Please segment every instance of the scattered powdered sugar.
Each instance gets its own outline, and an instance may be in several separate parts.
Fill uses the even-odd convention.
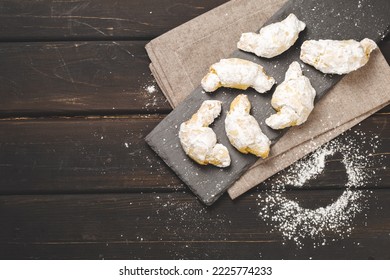
[[[156,109],[159,107],[156,107],[158,103],[158,89],[155,80],[152,80],[142,86],[142,90],[144,94],[144,95],[148,100],[143,108],[144,109],[149,109],[153,108]]]
[[[312,156],[308,158],[304,161],[300,161],[293,165],[288,171],[279,183],[290,185],[299,186],[299,187],[303,186],[305,182],[309,180],[314,178],[324,170],[326,157],[330,156],[334,154],[334,150],[328,145],[317,150]]]
[[[156,92],[157,90],[155,85],[150,85],[146,87],[146,91],[151,94]]]
[[[261,207],[259,217],[272,227],[272,231],[280,231],[285,241],[292,240],[300,249],[305,245],[304,240],[311,239],[315,246],[327,244],[328,240],[348,237],[354,228],[354,218],[367,208],[367,199],[371,192],[367,190],[359,189],[372,180],[375,173],[374,164],[381,162],[382,158],[373,156],[380,143],[378,137],[368,136],[360,131],[355,131],[352,135],[340,137],[324,145],[311,154],[296,163],[281,173],[281,175],[266,182],[271,189],[265,193],[259,195],[258,204]],[[325,168],[327,159],[339,154],[342,156],[341,162],[345,168],[347,180],[345,184],[346,189],[337,200],[325,207],[320,207],[316,209],[303,208],[298,202],[286,198],[286,186],[304,186],[307,181],[315,178],[322,173]]]
[[[216,236],[220,235],[226,235],[226,233],[221,233],[220,230],[223,225],[229,223],[223,213],[212,213],[205,208],[202,204],[198,203],[196,198],[191,198],[187,201],[179,200],[175,200],[174,196],[168,195],[169,200],[164,200],[156,199],[155,205],[158,209],[156,214],[163,213],[165,226],[165,230],[177,238],[181,239],[185,239],[197,232],[202,232],[206,231],[212,233]],[[161,217],[155,216],[154,219],[161,219]],[[206,228],[202,227],[206,224],[210,225]]]
[[[327,143],[308,156],[294,164],[280,173],[284,175],[269,183],[276,185],[284,185],[300,187],[304,185],[309,179],[314,179],[321,174],[325,167],[326,159],[336,154],[340,154],[342,158],[341,161],[345,167],[348,180],[346,187],[355,187],[364,186],[376,171],[366,169],[375,163],[373,156],[380,143],[379,142],[378,136],[368,136],[364,133],[360,131],[355,131],[354,135],[341,137],[335,139]],[[367,143],[370,150],[363,150],[362,145]]]
[[[309,209],[301,207],[297,202],[288,199],[283,196],[283,191],[276,192],[272,195],[268,195],[263,201],[266,205],[261,210],[260,214],[262,218],[268,221],[268,224],[272,224],[275,230],[280,231],[286,240],[293,240],[300,249],[304,246],[303,240],[309,238],[316,241],[315,245],[325,245],[328,237],[332,237],[332,241],[336,237],[343,238],[348,236],[352,231],[354,227],[353,220],[366,206],[365,191],[346,189],[343,193],[337,200],[328,206],[315,209]]]

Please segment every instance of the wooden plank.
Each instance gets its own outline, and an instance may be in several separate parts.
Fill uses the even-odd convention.
[[[163,94],[157,85],[148,67],[150,62],[144,49],[145,42],[59,42],[55,43],[4,43],[0,45],[0,59],[3,65],[0,69],[0,117],[9,116],[19,116],[61,115],[96,114],[151,113],[155,112],[162,113],[170,112],[171,108]],[[381,112],[390,112],[390,106]]]
[[[156,91],[151,94],[146,90],[148,86],[154,86],[155,82],[151,75],[148,67],[149,61],[144,50],[145,42],[84,42],[54,43],[4,43],[0,45],[0,57],[3,66],[0,70],[0,96],[3,101],[0,106],[0,116],[26,116],[48,114],[62,115],[89,114],[116,114],[132,112],[168,112],[170,107],[160,90],[156,86]],[[9,32],[17,36],[22,36],[23,32],[14,30],[18,24],[29,29],[28,33],[31,37],[38,28],[34,24],[44,26],[39,20],[43,13],[48,12],[56,5],[65,5],[63,9],[81,13],[93,13],[93,7],[102,11],[112,11],[103,7],[108,3],[73,1],[62,1],[58,2],[40,1],[21,1],[14,0],[0,2],[0,17],[5,17],[12,21],[16,21],[15,25],[6,24],[6,19],[0,27],[0,32]],[[217,1],[188,1],[188,3],[176,3],[167,0],[157,3],[147,2],[155,7],[161,4],[158,11],[168,13],[170,18],[163,21],[168,23],[180,17],[173,17],[172,10],[177,9],[179,14],[184,15],[186,11],[204,11],[218,5]],[[390,39],[389,35],[382,44],[381,50],[390,62]],[[118,6],[122,12],[122,5],[134,5],[135,1],[125,1]],[[24,17],[34,19],[28,24],[22,22]],[[136,5],[138,9],[146,9],[148,5]],[[40,33],[48,35],[52,34],[46,29]],[[7,35],[3,34],[1,41],[7,41]],[[156,13],[152,14],[155,21],[159,18]],[[53,34],[63,34],[54,28]],[[52,19],[44,16],[40,19],[51,20],[58,19]],[[50,40],[57,40],[54,36]],[[29,40],[25,36],[23,40]]]
[[[129,117],[103,118],[77,118],[4,121],[0,122],[0,162],[0,186],[2,193],[41,192],[49,192],[134,191],[146,190],[148,191],[181,188],[181,183],[165,165],[151,150],[142,139],[163,118],[158,116],[141,116],[135,115]]]
[[[40,0],[25,1],[21,0],[7,0],[0,3],[0,20],[2,24],[0,28],[0,37],[2,41],[15,41],[69,40],[114,39],[145,38],[149,39],[157,36],[197,16],[228,1],[226,0],[187,0],[183,1],[169,0],[151,1],[153,0],[135,1],[120,0],[115,2],[100,0],[66,0],[62,1]]]
[[[74,260],[95,260],[99,259],[114,260],[159,260],[186,259],[195,260],[202,259],[209,260],[240,259],[244,260],[249,259],[296,259],[300,260],[309,259],[326,259],[339,260],[346,259],[361,260],[390,259],[389,251],[383,251],[383,246],[388,246],[388,242],[383,242],[383,238],[371,238],[368,242],[362,238],[350,238],[340,242],[334,242],[329,245],[314,248],[297,250],[294,245],[284,245],[280,242],[275,242],[271,240],[261,241],[220,241],[216,242],[208,241],[185,241],[165,242],[161,241],[155,242],[133,242],[129,241],[115,242],[82,242],[68,243],[64,242],[42,243],[26,243],[0,244],[1,252],[7,252],[0,255],[0,259],[13,260],[28,259],[61,260],[65,259]]]
[[[4,43],[0,45],[0,59],[3,65],[0,69],[0,96],[2,101],[0,105],[0,116],[20,116],[54,114],[58,115],[83,114],[113,114],[141,112],[169,112],[171,108],[157,85],[148,67],[150,62],[144,49],[145,42],[74,42],[52,43]]]
[[[378,114],[389,114],[390,112],[390,106],[386,106],[386,107],[379,111]]]
[[[390,35],[386,35],[388,36],[384,38],[384,39],[379,45],[381,51],[389,64],[390,66]]]
[[[107,192],[171,191],[187,189],[173,173],[153,151],[145,144],[144,137],[165,117],[162,115],[130,115],[132,116],[73,118],[33,119],[0,120],[0,194],[41,193]],[[368,188],[377,186],[384,187],[390,187],[390,170],[382,167],[390,165],[390,144],[390,128],[389,115],[374,115],[363,122],[356,129],[364,132],[368,135],[378,136],[381,140],[381,144],[373,155],[372,168],[375,173],[371,181],[367,184]],[[327,165],[323,174],[316,180],[309,181],[306,186],[312,188],[339,188],[345,181],[346,175],[339,153],[327,159]],[[361,143],[363,151],[373,149],[365,140]],[[358,139],[360,138],[350,131],[345,134]]]
[[[226,195],[217,202],[216,207],[206,208],[189,193],[179,193],[82,195],[0,196],[0,223],[2,227],[0,234],[0,259],[96,259],[100,258],[111,259],[177,259],[181,258],[190,259],[252,259],[256,258],[275,259],[298,259],[311,257],[321,259],[365,259],[370,258],[389,259],[390,233],[390,190],[379,189],[367,196],[367,209],[357,215],[352,222],[354,226],[350,237],[343,239],[337,238],[330,233],[326,235],[330,245],[320,246],[314,245],[312,240],[305,240],[303,248],[299,250],[293,241],[284,241],[281,233],[277,231],[271,232],[272,228],[258,217],[260,206],[257,199],[258,192],[252,192],[233,203]],[[312,209],[332,203],[341,195],[341,190],[308,190],[288,192],[287,197],[305,205],[302,206]]]

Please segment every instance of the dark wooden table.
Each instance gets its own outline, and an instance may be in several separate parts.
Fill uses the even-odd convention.
[[[376,170],[375,178],[364,187],[373,190],[369,200],[370,208],[360,217],[356,217],[355,228],[350,237],[332,242],[327,246],[297,248],[293,243],[284,241],[280,233],[272,231],[258,216],[257,195],[266,188],[262,185],[233,202],[225,194],[213,207],[205,208],[144,142],[144,137],[172,110],[148,69],[149,60],[143,46],[151,39],[225,2],[224,0],[207,0],[115,1],[99,0],[91,1],[7,0],[0,3],[0,203],[0,259],[7,259],[220,259],[231,258],[244,259],[271,258],[390,259],[390,169],[382,166],[389,166],[390,122],[389,107],[368,118],[357,128],[368,134],[380,135],[382,143],[374,157],[383,157],[382,164],[372,167]],[[341,192],[345,171],[340,169],[340,158],[336,156],[328,160],[327,168],[319,178],[306,183],[304,188],[289,187],[289,195],[311,207],[334,200]],[[388,39],[380,45],[382,51],[390,61],[390,44]],[[153,85],[157,86],[155,93],[147,90]]]

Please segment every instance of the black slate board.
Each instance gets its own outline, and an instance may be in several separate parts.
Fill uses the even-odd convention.
[[[247,94],[252,105],[252,114],[258,121],[264,133],[275,143],[287,130],[275,131],[265,125],[264,120],[274,112],[270,102],[275,87],[269,92],[262,95],[251,89],[245,91],[223,88],[211,94],[203,93],[201,86],[196,89],[175,109],[146,137],[146,141],[151,147],[174,171],[206,205],[210,205],[218,199],[258,158],[251,155],[243,155],[231,146],[226,136],[224,126],[224,120],[231,102],[237,95],[243,93]],[[390,22],[390,0],[354,1],[293,0],[288,2],[276,13],[269,19],[265,25],[283,20],[292,12],[301,20],[306,23],[306,28],[300,35],[296,44],[283,54],[271,59],[266,59],[238,50],[234,52],[232,56],[252,61],[262,65],[265,69],[267,74],[275,78],[278,84],[282,83],[286,71],[291,62],[299,61],[304,71],[304,75],[308,77],[317,92],[316,101],[320,99],[331,87],[341,80],[342,76],[336,75],[326,75],[303,63],[299,59],[300,47],[303,41],[310,39],[332,39],[336,40],[349,39],[361,40],[366,37],[378,42],[388,33]],[[182,150],[178,136],[178,131],[181,123],[189,119],[198,109],[203,101],[216,98],[224,103],[221,115],[212,126],[217,136],[219,142],[228,147],[232,161],[231,166],[224,169],[211,166],[200,166],[190,159]],[[258,5],[262,5],[260,0]]]

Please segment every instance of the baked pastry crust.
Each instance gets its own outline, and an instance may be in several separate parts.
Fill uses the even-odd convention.
[[[236,97],[230,105],[230,109],[225,120],[225,129],[230,142],[239,152],[246,154],[250,153],[262,158],[267,158],[269,154],[271,142],[268,138],[262,131],[257,121],[250,113],[251,105],[246,95],[242,94]]]
[[[314,107],[314,100],[316,95],[316,91],[312,86],[309,79],[303,75],[299,63],[295,61],[296,62],[291,63],[285,75],[285,80],[276,88],[271,101],[271,104],[277,113],[272,115],[265,121],[267,125],[274,129],[281,129],[292,126],[299,125],[305,122],[310,114]]]
[[[290,48],[297,40],[300,32],[304,30],[306,26],[304,22],[300,21],[294,14],[290,14],[287,18],[280,22],[274,23],[264,27],[257,33],[250,32],[248,33],[243,33],[237,45],[238,48],[244,51],[254,53],[260,57],[271,58],[281,54]]]
[[[203,88],[206,92],[213,92],[221,87],[233,88],[245,90],[250,86],[260,93],[263,93],[271,89],[275,82],[274,78],[267,76],[262,66],[253,62],[247,60],[236,58],[230,58],[228,59],[223,59],[211,66],[207,75],[202,79],[201,84]]]
[[[338,75],[346,74],[358,69],[363,66],[368,62],[371,52],[378,47],[375,42],[367,38],[366,38],[359,42],[352,40],[344,40],[340,41],[334,40],[309,40],[304,42],[301,47],[300,59],[304,62],[314,67],[321,72],[328,74],[340,74]]]
[[[180,125],[179,138],[182,146],[185,152],[188,156],[199,164],[204,165],[212,164],[218,167],[226,167],[230,165],[231,161],[229,153],[226,147],[221,144],[217,144],[217,140],[215,132],[209,127],[219,115],[221,111],[221,102],[216,100],[208,100],[203,102],[198,111],[188,121],[184,122]]]

